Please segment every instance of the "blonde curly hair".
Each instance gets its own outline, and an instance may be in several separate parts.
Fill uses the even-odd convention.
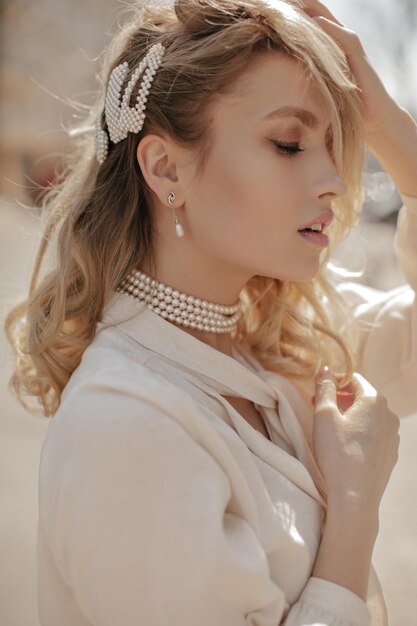
[[[104,90],[113,67],[125,61],[134,69],[152,44],[160,42],[167,48],[148,97],[145,122],[142,131],[110,147],[109,155],[101,166],[96,162],[92,132],[79,135],[58,183],[44,195],[43,208],[48,217],[33,274],[28,297],[9,312],[5,328],[17,355],[17,366],[9,384],[25,407],[32,410],[25,397],[36,397],[45,416],[53,416],[60,404],[61,393],[95,335],[106,302],[125,275],[134,268],[155,267],[152,193],[146,184],[136,158],[138,141],[147,133],[162,130],[181,145],[199,149],[198,171],[202,171],[210,151],[210,104],[220,95],[228,93],[256,55],[268,51],[279,51],[306,65],[330,110],[333,139],[331,153],[338,172],[347,185],[347,193],[331,203],[336,217],[328,231],[331,243],[322,258],[319,271],[313,279],[298,283],[257,275],[251,278],[241,292],[243,313],[234,336],[264,367],[294,379],[314,376],[321,361],[339,367],[343,358],[344,385],[350,380],[355,366],[353,349],[346,333],[350,316],[326,265],[334,249],[357,223],[364,202],[361,181],[365,150],[364,129],[358,89],[342,49],[312,20],[305,15],[298,0],[177,0],[173,6],[149,4],[128,7],[123,13],[126,18],[102,58],[101,90],[85,121],[90,128],[103,106]],[[40,274],[47,249],[52,242],[56,250],[56,266],[41,278]]]

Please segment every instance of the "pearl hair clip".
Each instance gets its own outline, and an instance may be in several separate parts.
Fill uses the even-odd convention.
[[[129,70],[129,66],[127,61],[115,67],[111,73],[105,99],[105,119],[109,135],[101,126],[101,113],[97,116],[95,124],[95,149],[97,161],[101,165],[107,157],[109,146],[109,136],[112,143],[117,143],[126,138],[129,132],[139,133],[144,123],[147,98],[154,76],[161,62],[166,49],[160,42],[152,46],[133,73],[122,96],[122,87],[127,77]],[[135,107],[129,106],[131,96],[137,82],[146,68],[138,93]]]

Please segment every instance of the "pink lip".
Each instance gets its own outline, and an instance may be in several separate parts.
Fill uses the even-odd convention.
[[[311,225],[320,223],[323,225],[322,228],[323,229],[332,223],[332,222],[334,218],[334,214],[332,210],[324,212],[311,220],[306,224],[299,229],[297,230],[302,230],[311,226]]]

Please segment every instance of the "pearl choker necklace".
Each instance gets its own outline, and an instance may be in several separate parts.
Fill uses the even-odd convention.
[[[185,327],[217,333],[226,333],[234,332],[237,328],[237,322],[242,315],[240,299],[235,305],[222,305],[209,302],[177,290],[137,270],[132,270],[115,290],[126,293],[138,299],[146,302],[149,308],[162,317]]]

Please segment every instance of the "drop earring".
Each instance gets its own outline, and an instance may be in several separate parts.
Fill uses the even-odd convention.
[[[179,221],[177,216],[176,216],[174,207],[173,206],[173,201],[175,200],[175,196],[174,192],[170,192],[168,196],[168,201],[170,205],[173,209],[173,213],[175,222],[175,229],[177,237],[183,237],[184,235],[184,230],[182,225]]]

